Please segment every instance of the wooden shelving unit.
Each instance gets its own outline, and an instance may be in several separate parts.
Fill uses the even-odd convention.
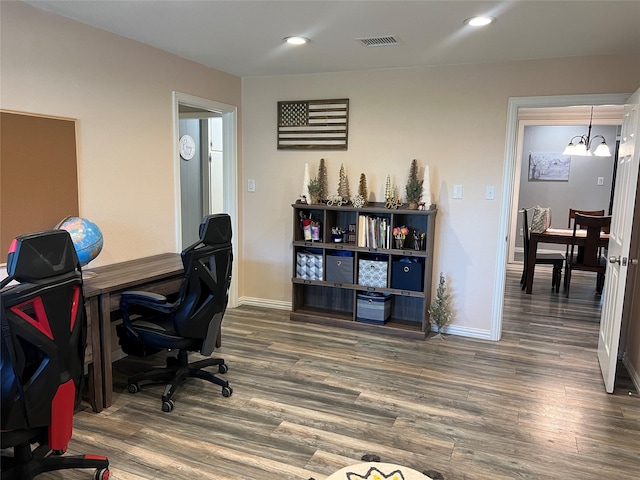
[[[431,303],[435,219],[437,212],[435,205],[426,210],[411,210],[407,208],[387,209],[381,203],[363,207],[293,204],[293,243],[292,304],[291,319],[371,331],[417,339],[424,339],[429,331],[428,309]],[[388,234],[387,242],[381,242],[386,248],[362,245],[365,232],[364,222],[358,219],[362,217],[384,219],[389,229],[405,225],[410,231],[403,248],[396,248],[392,235]],[[388,294],[391,298],[391,317],[383,324],[372,324],[358,321],[358,294],[368,293]],[[385,286],[366,286],[358,283],[360,276],[359,265],[361,260],[373,259],[387,264]],[[400,282],[393,274],[395,263],[406,259],[420,265],[422,276],[421,281],[402,288],[392,288]],[[351,282],[327,280],[327,264],[336,255],[345,258],[352,258],[353,272]],[[323,270],[321,277],[301,278],[297,268],[298,254],[309,254],[321,259]],[[320,232],[317,240],[306,239],[300,222],[301,214],[320,224]],[[349,241],[346,234],[341,242],[334,242],[331,235],[333,226],[348,231],[349,225],[355,225],[355,240]],[[425,234],[422,249],[415,249],[412,234],[414,230]]]

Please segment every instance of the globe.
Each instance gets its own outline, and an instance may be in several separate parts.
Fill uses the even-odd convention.
[[[85,266],[91,261],[96,258],[101,251],[103,246],[103,234],[97,225],[85,218],[77,217],[67,217],[56,226],[56,229],[63,229],[69,232],[81,266]]]

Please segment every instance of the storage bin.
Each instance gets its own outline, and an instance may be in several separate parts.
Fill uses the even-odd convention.
[[[391,287],[395,289],[404,290],[419,291],[423,291],[423,282],[424,278],[423,271],[423,264],[418,261],[408,261],[408,259],[401,260],[392,262]]]
[[[345,284],[352,284],[354,276],[353,273],[353,257],[338,255],[328,255],[326,258],[326,281],[331,282]]]
[[[322,254],[303,252],[298,252],[296,262],[296,277],[311,280],[323,280],[323,263]]]
[[[387,278],[388,262],[386,261],[363,259],[359,259],[358,266],[358,284],[360,285],[373,287],[386,288],[387,286]]]
[[[360,322],[383,325],[390,317],[391,311],[391,296],[388,294],[384,294],[374,292],[370,293],[357,293],[356,320]]]

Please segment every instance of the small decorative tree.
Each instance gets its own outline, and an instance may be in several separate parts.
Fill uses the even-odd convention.
[[[320,202],[326,200],[328,196],[328,184],[327,171],[324,159],[321,157],[319,164],[317,179],[320,182],[321,188],[319,195]]]
[[[341,164],[339,174],[339,178],[338,189],[337,191],[338,195],[342,197],[342,199],[348,202],[350,198],[349,186],[348,179],[346,176],[345,171],[343,164]]]
[[[309,180],[307,187],[310,196],[309,200],[309,204],[318,204],[321,198],[320,196],[322,188],[319,178],[313,178]]]
[[[436,294],[436,297],[433,301],[428,311],[431,323],[437,327],[437,336],[444,340],[442,333],[443,328],[450,322],[453,313],[450,304],[450,295],[447,291],[445,278],[441,271],[439,279],[439,283]]]
[[[363,199],[365,203],[366,204],[368,200],[368,195],[367,182],[366,177],[364,173],[361,173],[360,178],[358,190],[358,195],[360,195]]]
[[[411,163],[409,175],[408,180],[406,186],[406,197],[409,204],[409,208],[414,209],[418,209],[418,203],[422,197],[423,189],[423,180],[418,179],[418,171],[417,160],[413,159]]]

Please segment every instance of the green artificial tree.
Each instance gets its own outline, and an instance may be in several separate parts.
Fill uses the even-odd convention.
[[[445,278],[441,271],[439,279],[439,283],[436,294],[436,297],[433,301],[428,311],[430,318],[430,322],[437,327],[437,337],[444,339],[442,332],[445,326],[450,322],[453,313],[451,309],[450,300],[450,295],[447,291]]]
[[[418,171],[417,160],[413,159],[411,163],[409,175],[408,180],[406,186],[406,197],[409,204],[409,208],[414,209],[418,209],[418,203],[422,197],[423,189],[423,180],[418,179]]]

